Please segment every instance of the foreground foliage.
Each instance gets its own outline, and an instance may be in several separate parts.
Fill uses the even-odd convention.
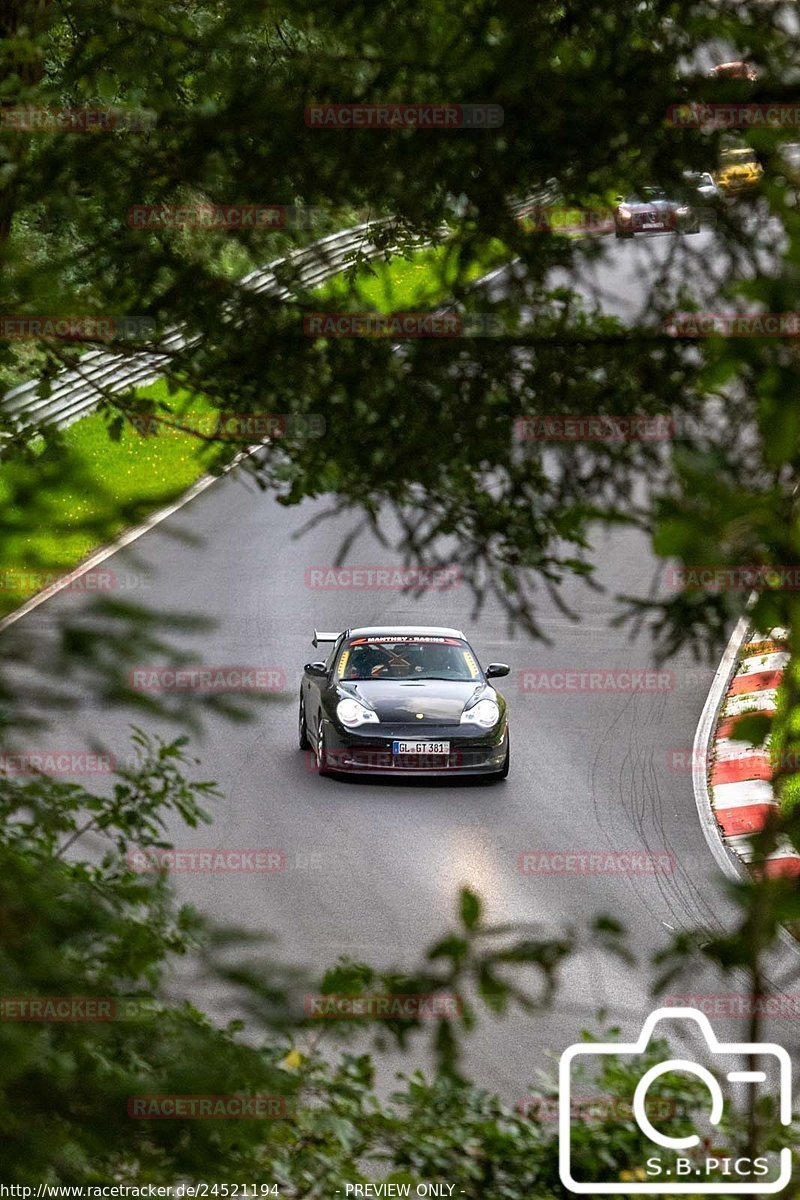
[[[5,1183],[270,1179],[287,1195],[322,1197],[343,1184],[376,1177],[397,1182],[443,1180],[492,1198],[562,1195],[557,1173],[554,1061],[513,1109],[467,1079],[460,1064],[464,1041],[482,1013],[500,1016],[519,1005],[532,1019],[558,996],[560,969],[581,944],[626,958],[623,930],[608,918],[554,939],[534,927],[492,927],[473,893],[461,894],[457,924],[429,949],[415,972],[376,971],[365,964],[341,962],[313,982],[282,966],[234,931],[211,930],[189,907],[176,907],[166,872],[137,872],[131,852],[166,848],[165,827],[177,815],[191,827],[207,821],[218,796],[212,784],[191,779],[195,769],[183,743],[159,744],[136,732],[136,763],[118,770],[108,797],[42,778],[0,781],[0,901],[3,931],[0,971],[6,1018],[0,1023],[0,1139]],[[605,1098],[601,1113],[577,1119],[576,1162],[617,1177],[641,1163],[645,1143],[630,1114],[632,1090],[641,1072],[609,1061],[599,1079],[586,1081],[587,1092]],[[300,994],[312,985],[323,994],[352,997],[425,995],[458,998],[457,1012],[436,1022],[406,1016],[378,1022],[380,1031],[366,1035],[360,1018],[332,1022],[304,1015]],[[176,1096],[270,1096],[278,1119],[144,1120],[129,1114],[131,1097]],[[169,967],[184,957],[231,992],[241,1015],[221,1028],[190,1003],[177,1001]],[[68,997],[111,1001],[110,1020],[23,1020],[8,1001]],[[376,1082],[383,1048],[402,1048],[428,1036],[436,1072],[400,1078],[391,1096]],[[671,1102],[662,1129],[682,1133],[704,1090],[685,1079],[663,1080],[658,1093]],[[747,964],[747,931],[704,951],[722,962]],[[663,957],[665,981],[686,957],[686,944]],[[660,1060],[667,1047],[654,1042],[645,1066]],[[352,1038],[374,1042],[372,1053],[348,1047]],[[747,1132],[730,1127],[731,1145]]]

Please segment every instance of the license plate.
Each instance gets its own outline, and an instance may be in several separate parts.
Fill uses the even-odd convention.
[[[450,741],[410,741],[394,740],[392,744],[392,755],[450,755]]]
[[[657,221],[655,222],[644,222],[641,227],[643,229],[659,229],[663,227],[663,222]]]

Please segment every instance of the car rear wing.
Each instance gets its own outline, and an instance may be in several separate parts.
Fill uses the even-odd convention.
[[[321,643],[334,643],[340,635],[338,632],[320,632],[315,629],[312,644],[315,648]]]

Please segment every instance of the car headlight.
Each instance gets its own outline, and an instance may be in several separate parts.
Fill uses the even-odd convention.
[[[676,215],[680,217],[684,217],[688,216],[690,212],[690,208],[686,205],[683,205],[676,208]]]
[[[369,709],[353,698],[345,698],[338,703],[336,711],[338,719],[347,727],[355,727],[365,723],[379,723],[378,714],[373,710]]]
[[[500,710],[498,705],[493,699],[484,699],[462,713],[460,720],[461,724],[471,723],[487,729],[496,725],[500,718]]]

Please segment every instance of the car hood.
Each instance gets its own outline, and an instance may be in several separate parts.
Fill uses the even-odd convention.
[[[721,172],[721,176],[758,175],[761,170],[759,164],[749,161],[740,162],[723,165]]]
[[[627,206],[632,213],[640,214],[652,211],[660,213],[665,212],[669,212],[678,207],[678,202],[664,198],[648,201],[641,201],[633,203],[628,203]]]
[[[427,680],[365,680],[339,683],[339,688],[342,693],[361,700],[375,710],[381,722],[392,722],[416,725],[458,723],[467,701],[481,693],[494,697],[494,691],[481,681]]]

